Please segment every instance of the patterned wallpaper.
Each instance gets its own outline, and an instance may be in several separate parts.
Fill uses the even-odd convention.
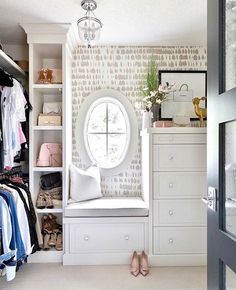
[[[76,124],[80,107],[85,99],[90,93],[99,89],[104,89],[109,88],[121,91],[129,100],[135,108],[135,103],[140,101],[142,97],[139,91],[146,74],[148,61],[152,55],[156,58],[160,69],[177,70],[206,70],[207,66],[206,51],[206,47],[187,47],[183,46],[173,47],[142,47],[136,46],[132,47],[110,46],[103,46],[90,49],[83,47],[79,47],[74,54],[74,58],[72,75],[72,79],[73,125],[73,163],[81,168],[87,167],[82,162],[77,147],[80,137],[76,131]],[[128,168],[117,176],[105,177],[102,178],[102,191],[105,196],[141,196],[141,153],[140,140],[139,138],[134,157]],[[141,129],[141,113],[136,110],[137,120]]]

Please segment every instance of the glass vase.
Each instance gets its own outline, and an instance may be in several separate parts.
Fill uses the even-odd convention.
[[[152,118],[152,124],[160,119],[160,113],[161,105],[159,104],[153,104],[151,108],[151,111],[153,115]]]

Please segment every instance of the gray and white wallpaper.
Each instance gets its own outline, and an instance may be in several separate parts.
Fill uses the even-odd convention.
[[[79,47],[74,54],[72,78],[73,128],[73,163],[80,168],[86,167],[82,162],[77,147],[77,143],[82,138],[76,131],[76,124],[79,113],[80,107],[87,96],[91,93],[99,89],[106,89],[108,88],[117,90],[123,93],[135,107],[135,103],[141,101],[142,97],[140,93],[140,89],[146,74],[148,62],[152,55],[157,59],[160,70],[207,70],[207,56],[205,47],[186,46],[167,47],[111,46],[103,46],[90,49],[83,47]],[[105,196],[141,196],[141,154],[140,139],[139,139],[133,160],[125,171],[116,176],[106,177],[102,177],[102,191]],[[141,127],[141,112],[135,109],[140,129]]]

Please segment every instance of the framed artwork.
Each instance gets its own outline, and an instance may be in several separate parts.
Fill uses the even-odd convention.
[[[184,116],[188,117],[192,120],[197,120],[198,119],[194,111],[194,107],[192,101],[195,96],[200,98],[207,95],[207,71],[179,71],[159,70],[159,83],[164,84],[167,82],[171,84],[174,83],[174,85],[171,91],[167,96],[166,100],[162,103],[161,108],[161,113],[160,118],[164,120],[169,120],[176,116]],[[202,107],[206,107],[206,102],[201,100],[200,105]]]

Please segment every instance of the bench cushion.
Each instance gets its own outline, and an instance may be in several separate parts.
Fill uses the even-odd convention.
[[[130,217],[134,216],[137,217],[141,217],[148,216],[148,209],[146,204],[142,198],[135,197],[131,198],[103,198],[80,202],[73,203],[69,203],[65,208],[65,216],[68,217]]]

